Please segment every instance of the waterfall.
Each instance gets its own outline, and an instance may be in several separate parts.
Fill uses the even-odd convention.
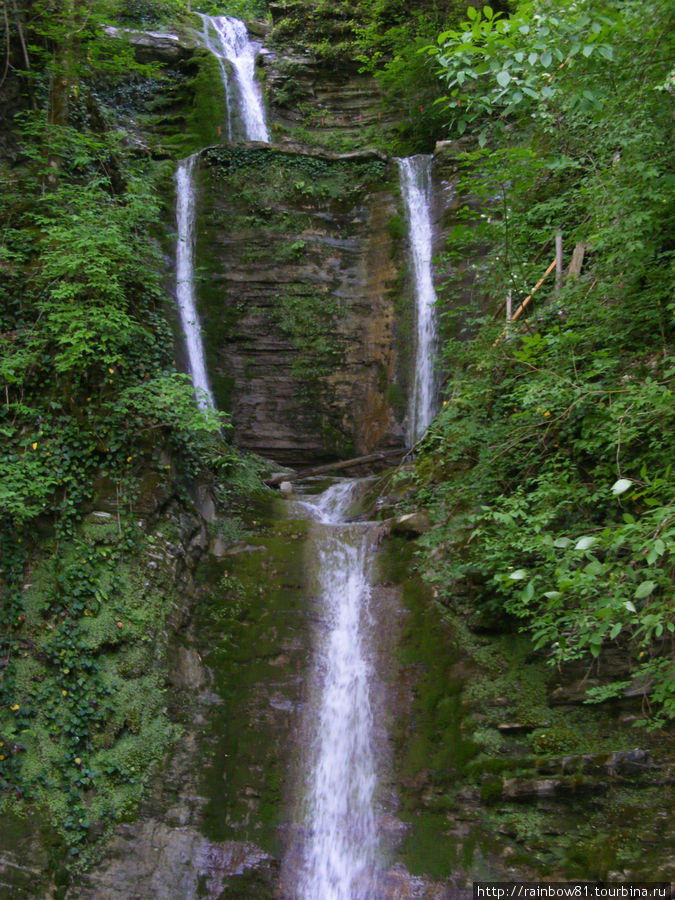
[[[194,254],[195,196],[193,173],[198,153],[179,162],[176,174],[177,201],[176,206],[177,238],[176,261],[176,288],[180,317],[187,348],[189,366],[199,407],[203,409],[215,406],[207,376],[200,327],[196,309],[194,279]],[[238,90],[237,99],[246,139],[269,142],[261,94],[255,79],[255,59],[260,45],[250,41],[245,23],[230,17],[211,17],[200,14],[204,24],[203,36],[207,47],[218,59],[225,87],[228,112],[228,138],[232,140],[232,98],[226,60],[232,65]],[[217,43],[212,39],[212,31],[217,36]]]
[[[193,173],[198,154],[194,154],[186,159],[180,161],[176,173],[176,212],[177,234],[176,259],[176,292],[182,328],[185,337],[190,371],[193,380],[198,406],[203,409],[215,407],[214,401],[208,383],[200,328],[195,301],[193,255],[194,257],[195,195]]]
[[[369,900],[377,861],[377,832],[374,805],[376,774],[371,695],[374,673],[368,643],[370,586],[368,537],[361,525],[345,525],[344,516],[356,482],[348,481],[333,485],[313,503],[301,502],[302,507],[319,523],[316,543],[319,571],[322,628],[317,637],[313,668],[314,691],[308,706],[307,722],[311,737],[303,842],[297,882],[297,900]]]
[[[437,390],[434,363],[436,336],[435,293],[431,266],[432,248],[432,232],[430,214],[431,186],[431,156],[419,155],[398,160],[402,193],[405,206],[415,290],[415,367],[409,414],[409,440],[411,444],[420,439],[433,419],[435,412]]]
[[[245,24],[239,20],[228,16],[212,17],[200,13],[203,23],[203,37],[207,48],[218,60],[225,89],[228,114],[228,140],[234,140],[232,117],[233,94],[227,63],[229,63],[233,72],[239,99],[238,105],[244,129],[243,139],[249,140],[269,142],[269,137],[261,91],[255,77],[255,61],[261,45],[259,43],[250,41]]]

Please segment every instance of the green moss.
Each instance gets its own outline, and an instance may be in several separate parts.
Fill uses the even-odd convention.
[[[480,784],[480,797],[482,802],[489,804],[497,801],[502,795],[502,779],[494,776],[486,779]]]
[[[397,213],[391,216],[387,223],[387,231],[392,241],[392,253],[398,254],[407,234],[407,227],[404,217]]]
[[[22,627],[33,649],[19,657],[14,668],[16,707],[12,722],[3,717],[3,731],[11,736],[11,753],[0,762],[4,777],[10,777],[21,797],[5,792],[0,803],[19,811],[28,806],[45,814],[70,850],[70,858],[87,859],[97,839],[116,822],[134,814],[153,766],[175,738],[176,731],[165,715],[163,658],[166,618],[176,599],[164,575],[148,554],[170,556],[166,535],[147,541],[129,525],[100,516],[89,519],[71,542],[62,542],[58,564],[46,556],[36,563]],[[64,618],[61,609],[67,598],[71,615]]]
[[[217,60],[212,54],[204,50],[197,50],[192,60],[183,65],[187,75],[175,83],[169,95],[163,102],[182,111],[175,117],[165,113],[159,116],[153,126],[161,136],[162,143],[178,158],[183,158],[206,146],[219,142],[227,133],[227,116],[226,97]]]
[[[272,506],[262,510],[257,536],[247,538],[247,550],[230,555],[221,565],[221,578],[199,616],[205,633],[215,634],[207,659],[215,677],[215,688],[224,703],[215,708],[205,738],[209,763],[203,773],[202,794],[210,799],[202,816],[205,833],[213,840],[252,839],[270,854],[280,854],[278,826],[285,811],[288,750],[285,733],[274,715],[274,685],[283,681],[289,648],[302,641],[305,577],[304,541],[309,523],[285,519],[275,520]]]

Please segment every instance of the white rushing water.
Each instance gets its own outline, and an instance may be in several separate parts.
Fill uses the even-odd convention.
[[[415,365],[413,389],[411,395],[409,415],[409,440],[411,444],[421,438],[431,422],[436,411],[436,399],[437,389],[434,362],[436,343],[436,317],[435,308],[436,296],[434,288],[431,263],[432,255],[432,232],[430,214],[431,188],[431,156],[419,155],[397,160],[400,172],[400,182],[405,206],[415,290]]]
[[[313,502],[301,501],[302,508],[320,524],[316,538],[320,584],[320,615],[324,624],[316,640],[313,678],[315,690],[309,704],[309,730],[312,735],[304,827],[305,836],[297,885],[297,900],[369,900],[377,863],[377,832],[374,805],[376,774],[371,694],[374,672],[368,646],[369,604],[370,596],[368,539],[362,526],[346,526],[343,519],[353,493],[354,481],[336,483]]]
[[[177,234],[176,259],[176,291],[182,329],[185,337],[189,366],[199,407],[203,409],[214,407],[214,402],[209,385],[205,362],[200,325],[196,308],[194,283],[195,195],[193,171],[199,154],[195,154],[180,161],[176,173],[176,212]]]
[[[236,102],[241,118],[245,134],[239,136],[247,140],[270,142],[261,90],[255,76],[255,61],[261,45],[249,39],[247,28],[242,21],[228,16],[212,17],[200,13],[203,23],[203,36],[206,46],[218,60],[225,89],[228,114],[228,139],[233,140],[236,136],[233,132],[233,108]],[[230,63],[236,85],[232,85],[227,63]]]

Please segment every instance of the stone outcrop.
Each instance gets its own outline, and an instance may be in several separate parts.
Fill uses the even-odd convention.
[[[110,38],[123,40],[131,44],[134,49],[136,59],[142,63],[159,63],[171,64],[183,59],[188,59],[193,56],[196,45],[175,33],[142,31],[111,26],[105,26],[104,33]]]
[[[198,285],[198,302],[210,376],[217,404],[232,413],[235,443],[286,465],[308,465],[403,445],[405,409],[391,403],[405,379],[397,352],[395,328],[395,292],[404,259],[404,248],[387,226],[398,213],[398,183],[394,164],[376,150],[338,155],[295,146],[228,145],[210,148],[202,154],[198,176],[197,267],[209,273]]]

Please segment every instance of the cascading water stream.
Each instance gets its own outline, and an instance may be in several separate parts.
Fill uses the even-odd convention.
[[[415,338],[415,367],[409,414],[409,440],[411,445],[421,438],[433,419],[435,413],[437,388],[434,364],[436,333],[435,294],[431,264],[432,252],[432,233],[430,213],[431,187],[431,156],[419,155],[398,159],[401,186],[405,207],[414,280],[416,333]]]
[[[195,154],[179,162],[175,177],[176,183],[176,211],[177,233],[176,260],[176,291],[182,329],[185,337],[189,365],[198,405],[202,409],[213,408],[215,404],[210,390],[206,368],[199,320],[196,309],[194,283],[194,266],[195,194],[193,176],[193,171],[197,158]]]
[[[193,173],[199,154],[195,154],[179,162],[176,174],[176,217],[177,237],[176,260],[176,292],[182,328],[185,337],[189,366],[199,407],[203,409],[215,407],[207,375],[200,326],[196,307],[194,276],[194,255],[196,202]],[[237,102],[245,131],[244,138],[269,142],[261,93],[255,80],[255,61],[260,45],[250,41],[245,23],[230,17],[211,17],[200,14],[204,24],[203,36],[207,47],[219,60],[226,93],[228,112],[228,138],[232,138],[232,101],[229,77],[225,60],[232,65],[238,87]],[[211,36],[212,30],[218,38],[216,43]]]
[[[374,674],[368,642],[370,586],[368,537],[361,525],[345,525],[344,516],[357,482],[350,481],[334,484],[314,502],[296,501],[311,518],[320,523],[315,540],[318,553],[321,606],[320,613],[324,625],[317,637],[313,669],[314,691],[309,703],[307,725],[311,736],[301,856],[293,900],[370,900],[377,867],[377,831],[374,804],[377,765],[374,746],[371,690]]]
[[[242,21],[228,16],[214,17],[200,14],[203,22],[203,37],[207,48],[218,60],[225,89],[228,113],[228,140],[234,140],[232,110],[233,106],[232,89],[227,63],[232,67],[239,97],[239,109],[244,130],[243,138],[247,140],[270,142],[261,90],[255,77],[255,61],[261,45],[249,39],[247,28]]]

